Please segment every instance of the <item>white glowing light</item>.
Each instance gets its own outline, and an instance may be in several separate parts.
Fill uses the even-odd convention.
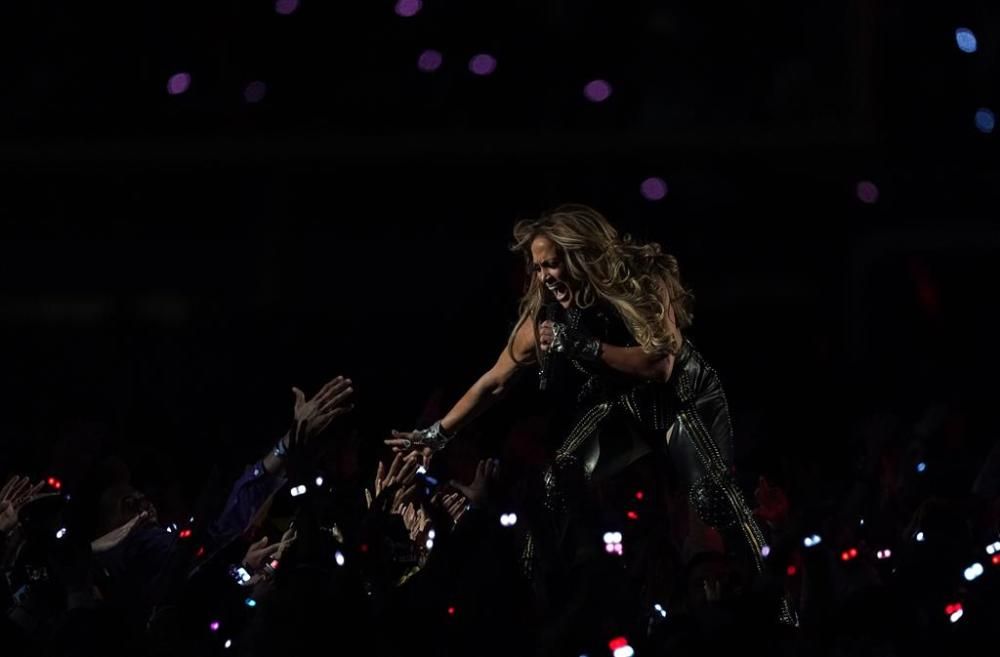
[[[982,564],[977,562],[968,567],[964,571],[964,576],[966,580],[971,582],[983,574],[984,570]]]

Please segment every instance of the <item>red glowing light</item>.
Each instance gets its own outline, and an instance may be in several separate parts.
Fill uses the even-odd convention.
[[[789,565],[786,571],[788,576],[795,576],[797,572],[797,568],[793,565]]]
[[[628,645],[628,640],[624,637],[614,637],[609,643],[609,648],[613,651],[624,647]]]
[[[957,612],[962,610],[962,603],[953,603],[945,606],[945,613],[949,616]]]
[[[367,553],[369,548],[367,543],[363,543],[361,544],[360,544],[359,548],[362,553]]]
[[[60,480],[54,477],[50,477],[46,480],[48,485],[56,490],[60,490],[62,485]]]
[[[201,558],[199,557],[205,556],[204,555],[206,551],[204,546],[199,546],[197,549],[195,554],[196,558]]]
[[[179,537],[183,539],[189,538],[192,534],[192,531],[189,529],[184,529],[179,532]]]
[[[453,606],[449,606],[447,610],[447,612],[450,616],[454,616],[456,612],[456,608]]]
[[[996,554],[992,557],[992,561],[991,559],[993,565],[1000,565],[1000,554]]]
[[[631,520],[636,520],[640,517],[637,515],[639,514],[634,511],[628,511],[627,513],[627,517]]]
[[[853,558],[857,557],[859,551],[855,548],[851,548],[849,551],[850,557]]]
[[[640,490],[635,493],[635,499],[642,501],[644,498],[644,492]]]

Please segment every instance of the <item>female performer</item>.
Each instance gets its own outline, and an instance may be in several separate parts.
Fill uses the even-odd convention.
[[[741,551],[759,573],[764,538],[734,478],[732,433],[727,402],[718,375],[682,333],[691,324],[690,294],[681,283],[676,259],[654,243],[641,244],[619,234],[599,212],[582,205],[564,205],[536,220],[516,223],[512,250],[524,254],[532,276],[520,304],[519,319],[495,365],[482,375],[442,419],[425,429],[394,433],[386,443],[397,449],[439,450],[455,435],[497,401],[528,366],[538,365],[540,389],[551,390],[570,408],[564,436],[545,475],[547,506],[555,511],[576,505],[573,482],[613,474],[658,444],[667,448],[691,507],[704,523],[719,530],[731,550]],[[782,620],[793,623],[788,605],[783,605]]]

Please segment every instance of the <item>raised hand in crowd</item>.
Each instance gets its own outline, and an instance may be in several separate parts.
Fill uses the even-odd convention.
[[[404,525],[408,531],[410,540],[419,543],[430,528],[430,519],[422,505],[417,505],[411,502],[405,506],[400,515],[401,515]]]
[[[271,582],[275,571],[265,566],[273,560],[281,561],[287,548],[297,539],[297,533],[292,525],[284,533],[279,542],[271,544],[267,535],[251,544],[243,558],[241,563],[252,574],[249,582],[250,586],[266,585]]]
[[[293,410],[293,422],[291,428],[278,442],[273,451],[266,456],[263,462],[268,472],[279,472],[287,466],[286,460],[290,455],[302,453],[310,442],[324,431],[334,419],[353,410],[354,405],[350,400],[354,390],[351,380],[342,376],[338,376],[325,384],[311,399],[306,399],[305,392],[294,386],[292,391],[295,398]]]
[[[464,495],[456,492],[445,494],[437,494],[430,499],[431,503],[442,509],[451,519],[453,523],[457,523],[459,519],[465,512],[468,505],[468,501]]]
[[[305,393],[297,387],[291,388],[295,398],[294,407],[293,426],[286,438],[286,445],[289,449],[304,448],[308,442],[320,434],[328,427],[332,420],[353,410],[354,406],[350,399],[354,391],[351,379],[339,376],[325,384],[311,399],[307,399]]]
[[[469,484],[465,485],[453,480],[450,485],[464,495],[471,507],[482,507],[487,503],[489,496],[489,490],[491,483],[496,481],[499,477],[499,459],[488,459],[479,461],[473,481]]]
[[[265,536],[260,539],[249,546],[247,551],[242,560],[243,564],[252,572],[261,569],[264,565],[280,547],[280,545],[269,545],[269,538]]]
[[[151,516],[150,512],[145,510],[132,517],[129,521],[101,536],[91,542],[91,551],[96,554],[109,551],[118,545],[131,534],[135,527]]]
[[[0,491],[0,532],[7,532],[18,524],[18,511],[26,504],[42,496],[40,492],[45,484],[44,480],[32,485],[29,478],[16,475],[9,479]]]
[[[413,454],[404,455],[398,452],[389,467],[385,468],[384,463],[379,461],[374,480],[374,495],[366,490],[366,495],[369,505],[383,494],[392,489],[393,498],[388,507],[391,513],[398,514],[402,513],[404,507],[417,493],[418,485],[415,481],[420,462],[419,458]]]

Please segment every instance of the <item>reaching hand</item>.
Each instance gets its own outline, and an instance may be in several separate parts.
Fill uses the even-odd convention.
[[[405,504],[415,495],[419,487],[415,482],[417,471],[420,465],[418,457],[413,454],[405,455],[397,453],[387,471],[382,461],[378,463],[374,484],[374,498],[376,499],[389,489],[394,488],[393,500],[389,508],[391,513],[401,513]]]
[[[449,482],[451,486],[462,493],[468,500],[469,504],[475,507],[482,507],[487,500],[490,482],[498,480],[499,474],[499,459],[489,459],[484,461],[480,460],[477,466],[474,480],[468,486],[454,481]]]
[[[418,542],[428,529],[430,520],[422,506],[418,508],[412,503],[408,503],[402,511],[401,515],[404,525],[409,533],[410,541]]]
[[[417,458],[411,454],[405,456],[397,452],[388,469],[385,468],[384,463],[380,461],[377,467],[374,486],[376,498],[392,485],[397,484],[407,485],[413,482],[419,466]]]
[[[453,522],[457,523],[466,510],[468,501],[464,495],[455,492],[446,494],[436,494],[431,498],[431,502],[445,511]]]
[[[277,551],[273,554],[273,558],[280,560],[283,556],[287,548],[294,542],[297,537],[297,532],[293,526],[290,526],[282,535],[281,540],[277,546]]]
[[[142,511],[136,515],[130,520],[121,526],[92,541],[91,546],[92,552],[97,553],[105,552],[110,550],[118,545],[132,532],[136,525],[150,517],[149,511]]]
[[[18,517],[17,512],[9,501],[0,501],[0,532],[7,532],[18,523]]]
[[[268,538],[266,536],[255,543],[251,543],[246,554],[243,558],[243,562],[252,571],[257,571],[264,567],[265,563],[278,552],[284,550],[286,544],[283,540],[273,545],[268,545]]]
[[[0,532],[7,532],[18,523],[18,512],[24,505],[41,496],[39,493],[45,485],[45,481],[40,481],[32,486],[29,478],[15,475],[9,479],[0,491]]]
[[[392,429],[391,434],[393,438],[384,440],[384,444],[391,446],[394,453],[413,453],[418,455],[428,463],[434,451],[432,447],[420,444],[420,431],[416,430],[408,432],[403,432]]]
[[[441,421],[437,421],[429,427],[408,432],[391,431],[393,438],[385,440],[384,443],[392,447],[394,452],[408,452],[414,449],[423,455],[425,459],[429,459],[431,454],[444,448],[455,435],[446,431],[442,425]]]
[[[293,429],[287,438],[287,446],[291,449],[305,446],[308,441],[323,431],[335,417],[348,413],[353,409],[353,404],[348,401],[353,392],[352,381],[339,376],[323,386],[312,399],[306,400],[305,394],[296,387],[291,388],[295,397]]]

